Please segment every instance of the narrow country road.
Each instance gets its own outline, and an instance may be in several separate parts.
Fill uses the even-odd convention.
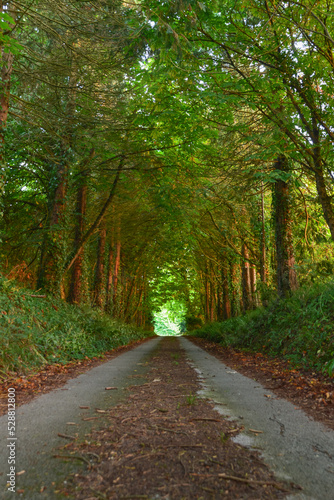
[[[275,473],[278,479],[286,479],[302,486],[303,492],[291,495],[286,498],[305,500],[334,500],[334,432],[311,420],[301,411],[285,400],[280,399],[256,382],[235,372],[185,338],[180,338],[180,348],[185,350],[189,359],[202,381],[202,394],[214,401],[217,409],[224,417],[236,419],[246,429],[234,439],[239,443],[260,449],[265,461]],[[105,421],[103,413],[97,415],[95,408],[106,409],[127,398],[126,386],[144,383],[152,353],[161,340],[154,339],[101,365],[70,381],[62,388],[39,397],[32,402],[19,408],[16,414],[17,431],[16,452],[16,472],[23,472],[16,479],[17,490],[24,490],[22,498],[31,500],[60,498],[51,486],[63,481],[71,471],[78,468],[77,464],[65,464],[53,458],[67,442],[66,438],[75,435],[83,437],[94,428],[100,428]],[[0,418],[1,439],[0,466],[0,499],[7,499],[14,495],[5,487],[9,470],[8,459],[8,448],[7,415]],[[118,388],[106,390],[108,386]]]

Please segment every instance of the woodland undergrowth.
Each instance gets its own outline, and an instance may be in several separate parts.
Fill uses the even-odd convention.
[[[139,339],[151,336],[152,332],[145,331],[132,325],[128,325],[114,319],[98,310],[68,304],[63,301],[52,296],[43,296],[27,288],[23,288],[15,282],[0,276],[0,378],[6,378],[12,372],[23,374],[39,369],[42,365],[57,363],[64,364],[70,361],[99,356],[105,352]]]
[[[251,311],[244,315],[221,322],[210,323],[191,334],[216,342],[227,347],[264,353],[270,356],[277,356],[288,360],[293,366],[334,375],[334,280],[327,283],[301,288],[290,297],[279,301],[274,301],[265,308],[261,307]]]

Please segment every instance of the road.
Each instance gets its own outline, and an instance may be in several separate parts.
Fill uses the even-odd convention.
[[[245,427],[245,431],[237,436],[237,442],[260,450],[266,462],[279,478],[288,479],[303,487],[303,493],[287,497],[292,500],[334,500],[334,432],[307,417],[305,413],[290,403],[281,399],[255,381],[244,376],[231,369],[212,356],[184,338],[180,338],[180,347],[186,350],[189,361],[196,370],[202,383],[201,394],[215,401],[217,410],[225,417],[236,419]],[[52,456],[62,454],[61,448],[69,441],[57,434],[83,437],[95,427],[102,427],[106,422],[102,413],[97,415],[96,408],[105,409],[128,397],[126,387],[135,383],[143,383],[150,357],[160,339],[153,339],[69,381],[64,387],[48,393],[17,409],[16,417],[17,429],[15,444],[16,472],[25,471],[16,478],[16,490],[25,490],[21,497],[30,500],[60,498],[51,486],[53,482],[61,482],[78,464],[66,464]],[[9,499],[13,493],[6,488],[6,481],[9,470],[8,458],[13,440],[8,439],[7,416],[0,418],[1,445],[0,454],[0,499]],[[105,387],[118,387],[107,391]],[[258,430],[257,435],[248,429]]]

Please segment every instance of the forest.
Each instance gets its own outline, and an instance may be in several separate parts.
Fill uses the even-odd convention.
[[[217,342],[286,357],[290,362],[331,374],[334,370],[334,246],[334,154],[333,150],[334,130],[334,6],[331,0],[232,0],[127,0],[2,0],[1,5],[0,35],[1,57],[0,125],[1,199],[1,269],[0,287],[1,367],[2,373],[52,361],[64,361],[96,354],[121,343],[156,333],[173,335],[191,331]]]

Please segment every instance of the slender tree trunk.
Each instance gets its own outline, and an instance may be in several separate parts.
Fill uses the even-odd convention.
[[[221,272],[223,297],[223,319],[226,320],[230,318],[231,316],[231,304],[229,286],[229,282],[227,269],[225,264],[223,264]]]
[[[13,66],[13,62],[14,58],[12,52],[5,52],[3,47],[1,47],[1,67],[0,96],[0,155],[1,177],[0,188],[1,190],[5,182],[4,174],[5,160],[4,156],[5,134],[9,109],[10,95],[11,77]],[[9,2],[5,1],[1,1],[0,4],[1,12],[4,12],[4,8],[9,6]]]
[[[205,280],[205,322],[209,322],[210,318],[210,291],[208,275],[208,270],[207,266],[206,266],[204,278]]]
[[[210,309],[209,314],[210,318],[210,322],[213,322],[215,319],[215,287],[214,272],[212,264],[210,263],[209,279],[209,283],[210,303]]]
[[[266,245],[265,222],[264,199],[263,184],[262,182],[261,201],[261,209],[260,216],[261,226],[260,249],[260,276],[262,283],[266,283],[267,279],[266,260]]]
[[[106,226],[104,221],[100,226],[99,235],[97,255],[97,260],[95,276],[94,291],[94,297],[93,301],[95,305],[101,309],[103,308],[104,274],[104,270],[106,239]]]
[[[136,294],[136,290],[137,274],[139,268],[139,264],[134,270],[134,274],[133,278],[128,280],[130,284],[127,295],[124,308],[124,317],[126,322],[130,322],[131,318],[132,301]]]
[[[257,304],[256,285],[257,278],[256,273],[256,269],[253,265],[251,268],[250,266],[250,283],[251,287],[252,305],[255,309],[258,304]]]
[[[232,289],[231,302],[231,311],[232,317],[236,317],[238,316],[240,311],[238,295],[239,275],[238,269],[239,271],[239,265],[235,262],[230,261],[230,273]]]
[[[280,297],[285,297],[298,287],[296,272],[294,268],[295,261],[293,247],[293,240],[291,226],[291,216],[289,196],[289,184],[282,180],[276,180],[274,190],[274,211],[276,250],[277,264],[277,279],[278,293]],[[287,159],[282,154],[276,161],[274,165],[276,169],[284,172],[288,171]]]
[[[61,250],[64,243],[63,238],[63,229],[65,213],[65,207],[67,187],[67,181],[68,169],[65,162],[61,162],[56,167],[54,174],[57,180],[51,205],[50,215],[48,224],[49,228],[48,236],[44,239],[37,281],[37,289],[42,288],[55,293],[59,293],[60,277],[59,261],[62,259]]]
[[[59,160],[55,165],[54,170],[51,174],[52,182],[55,186],[49,221],[49,238],[44,242],[45,248],[42,254],[41,264],[37,284],[38,288],[45,288],[55,293],[60,293],[61,298],[65,299],[64,283],[62,277],[62,271],[64,255],[65,241],[65,209],[68,179],[68,152],[73,144],[73,123],[75,116],[77,92],[77,68],[73,56],[70,63],[70,74],[68,75],[67,98],[65,113],[67,119],[66,124],[63,130],[60,145],[60,156]]]
[[[334,212],[331,197],[327,191],[326,182],[324,176],[322,154],[321,150],[320,135],[320,131],[318,123],[318,119],[315,115],[312,118],[312,127],[313,137],[312,137],[314,145],[313,150],[313,169],[315,176],[316,186],[317,192],[322,208],[325,219],[330,231],[333,242],[334,240]]]
[[[242,246],[242,253],[244,260],[242,266],[242,295],[243,311],[244,313],[250,309],[251,309],[252,305],[251,283],[249,262],[248,261],[249,255],[247,246],[244,243]]]
[[[221,284],[218,285],[217,294],[217,321],[221,322],[224,318],[223,307],[223,288]]]
[[[123,266],[122,270],[121,281],[120,279],[121,284],[121,288],[119,296],[119,318],[124,321],[125,302],[127,294],[128,284],[128,279],[126,275],[126,270]]]
[[[112,310],[112,302],[111,304],[112,296],[113,275],[114,265],[114,237],[113,228],[111,231],[111,235],[109,247],[108,258],[107,276],[106,283],[106,290],[105,311],[110,314],[111,314]]]
[[[330,231],[333,242],[334,240],[334,214],[330,195],[328,195],[325,181],[322,169],[319,169],[315,171],[316,188],[322,208],[325,219]]]
[[[139,296],[136,307],[132,315],[132,321],[133,319],[136,323],[138,327],[139,325],[139,315],[138,313],[141,306],[142,300],[142,298],[144,290],[143,286],[140,286],[139,289]]]
[[[81,241],[84,230],[84,226],[87,202],[87,178],[85,174],[82,178],[77,194],[77,201],[75,219],[75,235],[74,244],[76,248]],[[80,253],[72,268],[71,278],[68,299],[70,303],[80,304],[82,299],[82,285],[83,263],[83,249],[81,249]]]
[[[130,280],[130,286],[128,291],[124,308],[124,317],[126,322],[129,322],[130,318],[130,314],[132,298],[133,298],[135,290],[135,278],[132,278],[131,282]]]
[[[118,239],[116,245],[116,254],[114,271],[113,276],[113,316],[117,315],[117,307],[118,289],[119,273],[120,269],[121,251],[121,244],[119,230],[118,231]]]

